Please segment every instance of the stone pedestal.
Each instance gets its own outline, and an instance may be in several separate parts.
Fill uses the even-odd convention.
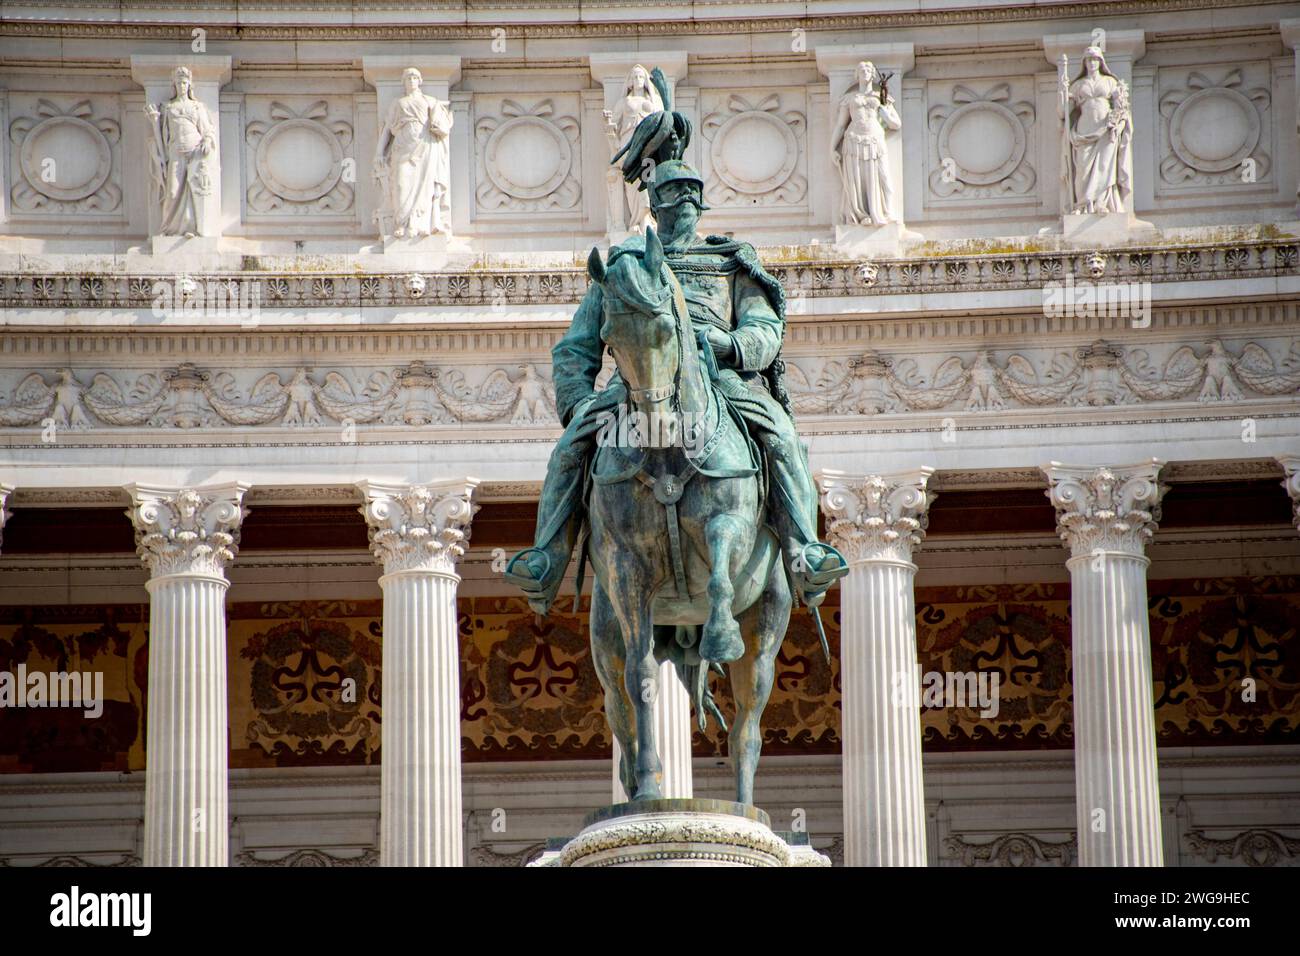
[[[1138,219],[1130,212],[1103,214],[1067,214],[1063,216],[1063,237],[1068,244],[1083,247],[1101,247],[1132,242],[1155,240],[1158,236],[1158,230],[1150,222]]]
[[[671,662],[664,662],[660,668],[658,687],[660,691],[654,702],[654,738],[659,749],[662,767],[661,792],[665,798],[687,799],[693,797],[692,726],[689,692],[677,677]],[[615,740],[612,776],[613,803],[617,804],[629,800],[620,779],[621,748]]]
[[[385,571],[379,582],[383,592],[383,704],[380,839],[381,866],[461,866],[463,862],[461,809],[460,662],[456,606],[457,561],[464,551],[474,507],[471,499],[478,480],[467,479],[422,485],[388,485],[372,482],[358,483],[366,503],[361,509],[370,527],[371,547]]]
[[[1055,462],[1042,468],[1050,483],[1049,496],[1056,507],[1061,536],[1070,547],[1073,710],[1079,863],[1083,866],[1163,866],[1147,593],[1145,544],[1154,534],[1163,489],[1157,481],[1161,463],[1153,460],[1135,465],[1111,468],[1072,467]]]
[[[888,223],[880,226],[840,225],[835,226],[835,250],[842,255],[854,259],[891,258],[901,255],[905,243],[923,239],[919,233],[906,229],[902,223]]]
[[[617,804],[589,815],[581,832],[566,844],[550,864],[562,867],[632,867],[653,866],[730,867],[781,867],[808,863],[791,864],[791,847],[771,830],[766,812],[741,804],[715,800],[661,800]],[[806,852],[800,855],[801,862],[809,856]]]
[[[136,529],[137,550],[152,574],[146,585],[150,598],[148,702],[143,855],[144,866],[228,866],[227,727],[227,656],[224,602],[228,584],[224,568],[235,557],[237,532],[245,512],[240,503],[248,485],[231,484],[185,489],[127,485],[133,504],[127,513]]]
[[[925,821],[921,758],[920,683],[915,626],[913,549],[922,541],[928,506],[935,496],[926,490],[932,468],[923,468],[907,473],[853,476],[830,470],[818,472],[822,508],[828,520],[827,540],[845,555],[851,571],[841,583],[842,756],[845,860],[847,866],[926,866]]]

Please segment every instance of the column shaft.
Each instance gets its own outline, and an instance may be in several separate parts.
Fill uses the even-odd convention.
[[[224,605],[228,582],[220,577],[173,575],[148,581],[150,607],[148,701],[143,858],[144,866],[226,866],[228,862],[226,631]]]
[[[845,806],[845,863],[851,866],[924,866],[926,862],[921,753],[919,677],[917,667],[913,581],[916,566],[904,562],[858,561],[842,584],[841,647],[843,794]]]
[[[383,576],[383,677],[381,866],[460,866],[462,861],[459,653],[455,599],[458,576],[418,571],[404,571]]]
[[[1114,553],[1075,557],[1068,562],[1071,575],[1073,685],[1077,815],[1081,866],[1161,866],[1163,859],[1157,768],[1146,578],[1147,558]]]

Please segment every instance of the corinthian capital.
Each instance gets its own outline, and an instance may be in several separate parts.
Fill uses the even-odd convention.
[[[821,507],[829,521],[828,541],[843,553],[850,563],[876,560],[911,561],[913,552],[924,538],[928,508],[936,495],[926,489],[934,468],[922,467],[911,471],[879,475],[851,475],[840,471],[824,470],[817,473],[821,496]]]
[[[470,521],[478,508],[472,499],[479,480],[467,478],[426,484],[388,484],[366,481],[357,483],[365,500],[361,510],[368,523],[371,547],[377,560],[387,573],[419,570],[454,575],[457,560],[463,555],[469,536]]]
[[[2,545],[3,539],[3,530],[6,523],[11,514],[6,508],[7,500],[14,490],[13,486],[0,483],[0,545]]]
[[[133,504],[126,513],[135,528],[137,551],[154,578],[179,574],[207,575],[221,577],[237,551],[239,527],[247,511],[242,505],[242,497],[250,486],[238,482],[192,488],[172,488],[132,484],[125,486]]]
[[[1110,467],[1090,467],[1070,466],[1055,462],[1041,467],[1049,482],[1048,495],[1056,509],[1059,534],[1076,556],[1108,551],[1143,556],[1146,543],[1154,535],[1160,516],[1160,501],[1167,487],[1159,484],[1158,475],[1163,463],[1155,458],[1133,465]]]

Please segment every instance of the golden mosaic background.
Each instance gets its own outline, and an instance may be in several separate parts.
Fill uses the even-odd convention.
[[[379,601],[236,603],[228,607],[231,767],[374,764],[380,757],[382,613]],[[1161,745],[1300,742],[1300,580],[1291,577],[1154,581],[1149,584],[1156,722]],[[975,707],[923,709],[921,719],[926,750],[1002,750],[1071,747],[1069,588],[1060,584],[918,589],[917,624],[922,671],[997,671],[1001,690],[998,717],[983,719]],[[462,736],[465,761],[609,757],[610,749],[600,688],[589,658],[585,616],[560,613],[538,625],[521,600],[476,598],[459,601],[462,648]],[[0,709],[0,772],[143,769],[147,696],[147,604],[100,607],[0,608],[0,670],[101,670],[108,699],[102,718],[90,721],[75,709]],[[827,667],[808,616],[797,612],[778,661],[774,696],[764,716],[765,754],[838,752],[840,744],[839,623],[834,593],[823,612],[835,664]],[[726,753],[724,736],[713,726],[694,740],[699,755]],[[714,688],[725,714],[733,707],[724,681]],[[1254,680],[1254,701],[1243,699],[1243,677]]]

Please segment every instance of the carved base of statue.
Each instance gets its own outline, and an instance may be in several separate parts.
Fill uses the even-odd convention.
[[[559,850],[549,850],[532,866],[587,867],[753,867],[830,866],[829,859],[805,844],[794,847],[772,831],[767,813],[744,804],[708,799],[662,799],[619,804],[591,813],[584,822],[584,829]]]
[[[1152,223],[1136,218],[1132,212],[1102,214],[1066,214],[1063,218],[1063,236],[1068,244],[1085,246],[1095,246],[1154,239],[1158,233]]]
[[[413,238],[399,238],[386,234],[382,240],[382,249],[385,262],[401,268],[411,268],[423,271],[436,271],[445,268],[450,251],[458,251],[453,247],[462,246],[466,252],[469,245],[463,240],[459,243],[454,239],[444,234],[436,234]]]
[[[150,237],[150,252],[155,256],[169,256],[179,253],[183,254],[217,252],[221,238],[213,236],[158,235]]]
[[[897,256],[901,254],[905,243],[919,241],[923,238],[919,233],[908,229],[901,223],[896,222],[875,226],[853,225],[836,225],[834,250],[839,254],[852,258],[872,258]]]

